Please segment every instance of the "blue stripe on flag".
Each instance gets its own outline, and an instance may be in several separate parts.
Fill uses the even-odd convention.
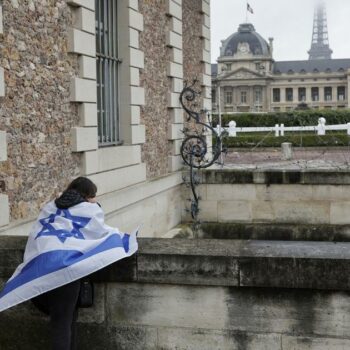
[[[93,249],[85,253],[74,250],[57,250],[44,253],[36,257],[29,262],[16,277],[8,282],[0,295],[0,298],[17,288],[31,281],[48,274],[65,268],[100,253],[114,248],[123,247],[126,253],[129,251],[129,240],[130,236],[126,233],[122,239],[117,233],[112,235],[99,245]]]

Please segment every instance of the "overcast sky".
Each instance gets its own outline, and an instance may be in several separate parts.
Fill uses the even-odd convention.
[[[314,2],[318,0],[248,0],[249,4],[254,9],[254,14],[249,14],[248,21],[253,23],[257,32],[267,40],[269,36],[274,38],[274,60],[301,60],[308,59],[307,51],[310,49],[311,44],[314,8]],[[246,0],[211,0],[211,36],[212,62],[215,63],[219,55],[219,49],[221,45],[221,41],[237,31],[239,24],[245,22],[246,14]],[[325,0],[327,8],[327,13],[330,47],[333,51],[333,58],[350,58],[350,0]]]

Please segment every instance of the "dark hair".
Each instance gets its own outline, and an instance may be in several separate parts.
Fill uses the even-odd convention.
[[[85,177],[78,177],[69,184],[66,190],[74,190],[78,192],[83,197],[86,199],[93,198],[96,196],[97,191],[97,187],[92,181]]]

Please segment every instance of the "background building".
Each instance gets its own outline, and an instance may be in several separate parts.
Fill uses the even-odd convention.
[[[274,61],[273,56],[273,38],[269,38],[268,42],[258,34],[252,24],[246,23],[239,26],[238,31],[222,42],[218,63],[212,65],[212,94],[213,110],[218,112],[219,97],[221,112],[229,113],[244,112],[288,111],[297,108],[329,109],[346,108],[350,107],[348,96],[348,88],[350,80],[350,59],[332,59],[332,51],[329,47],[325,5],[321,3],[315,10],[312,43],[309,53],[309,60],[301,61]]]

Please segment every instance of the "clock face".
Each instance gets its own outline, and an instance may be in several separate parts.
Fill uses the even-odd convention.
[[[238,47],[239,52],[244,53],[248,53],[249,50],[248,43],[240,43]]]

